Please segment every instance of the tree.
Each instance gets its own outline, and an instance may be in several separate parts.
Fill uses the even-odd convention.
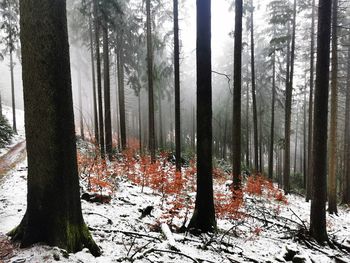
[[[338,85],[337,81],[338,67],[338,56],[337,52],[338,38],[337,34],[338,0],[333,0],[333,4],[332,9],[333,9],[332,22],[332,60],[331,64],[332,68],[331,75],[331,104],[330,127],[329,155],[328,188],[328,202],[329,200],[328,209],[330,214],[337,214],[337,190],[336,165],[337,131],[337,112],[338,102],[337,93]]]
[[[16,49],[16,46],[18,42],[19,33],[18,22],[18,12],[19,14],[18,5],[18,1],[4,0],[0,2],[0,8],[3,20],[1,27],[4,31],[5,35],[2,39],[6,47],[4,51],[5,54],[9,53],[10,59],[10,67],[11,87],[12,109],[12,115],[13,119],[12,126],[14,132],[17,133],[16,120],[15,92],[14,81],[14,67],[15,65],[13,59],[13,54]]]
[[[308,164],[306,180],[306,199],[307,203],[311,198],[312,192],[312,182],[313,180],[311,176],[312,176],[312,146],[313,118],[313,99],[314,77],[314,52],[315,18],[315,0],[312,0],[311,26],[311,30],[310,63],[310,86],[309,105],[309,109],[308,124],[309,122],[308,131]]]
[[[173,0],[174,25],[174,76],[175,98],[175,150],[176,170],[181,172],[181,121],[180,88],[180,79],[179,56],[179,40],[178,9],[178,0]]]
[[[332,2],[328,0],[320,0],[318,10],[318,26],[317,49],[316,76],[315,97],[314,108],[315,106],[313,127],[314,125],[315,129],[313,129],[313,162],[312,160],[313,166],[318,168],[312,170],[313,187],[310,218],[310,235],[319,242],[323,242],[328,240],[326,228],[326,214],[325,207],[327,191],[327,130],[328,108],[329,71],[330,57],[329,59],[330,47],[331,11]]]
[[[19,226],[9,233],[15,241],[19,241],[23,248],[39,242],[44,242],[52,246],[58,246],[70,252],[76,252],[85,247],[89,248],[92,254],[96,256],[100,255],[100,250],[91,237],[82,215],[79,188],[79,180],[77,166],[72,94],[71,87],[69,50],[66,13],[66,1],[35,0],[21,0],[20,2],[23,75],[25,118],[25,123],[28,159],[28,181],[27,210]]]
[[[242,0],[235,0],[235,27],[234,50],[234,78],[233,111],[233,123],[234,121],[232,136],[232,147],[233,153],[232,155],[233,159],[232,166],[233,184],[235,190],[240,189],[241,183],[241,123],[241,88],[242,84],[241,82],[242,76],[241,77],[242,66],[242,11],[243,7]]]
[[[196,54],[197,74],[197,162],[197,191],[194,212],[188,227],[191,231],[198,232],[206,232],[215,231],[216,225],[213,192],[212,165],[212,101],[211,50],[211,0],[202,0],[197,2],[197,50]]]
[[[149,148],[151,155],[151,162],[154,163],[156,158],[155,153],[155,131],[154,108],[154,102],[153,79],[153,55],[152,38],[152,34],[151,11],[151,0],[146,0],[146,4],[147,20],[146,24],[147,26],[147,58],[148,80],[148,87],[149,119]]]
[[[105,135],[105,142],[106,152],[110,161],[112,157],[112,140],[111,117],[110,94],[110,74],[109,69],[110,71],[109,60],[109,44],[108,27],[108,23],[106,13],[104,12],[102,31],[103,31],[103,47],[104,77],[104,115],[105,119],[104,123],[105,125],[104,129]]]

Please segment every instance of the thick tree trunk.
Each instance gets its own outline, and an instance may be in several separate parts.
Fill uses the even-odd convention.
[[[155,138],[155,129],[154,106],[154,102],[153,79],[153,58],[152,35],[152,30],[151,25],[152,27],[151,12],[151,5],[150,0],[146,0],[147,23],[147,58],[148,80],[148,94],[149,100],[148,98],[149,108],[149,149],[151,156],[151,162],[154,163],[156,158],[156,154],[155,153],[156,149],[155,143],[156,145]]]
[[[275,103],[276,89],[275,85],[276,77],[275,49],[274,50],[272,56],[272,64],[273,69],[272,80],[272,95],[271,114],[271,119],[270,138],[269,158],[268,171],[268,173],[269,179],[273,180],[273,165],[274,141],[274,137],[275,123],[274,125],[275,119]]]
[[[315,0],[312,0],[311,29],[311,45],[310,50],[311,48],[310,55],[310,86],[309,105],[309,109],[308,124],[309,122],[308,131],[308,163],[306,179],[306,199],[307,203],[310,199],[311,201],[312,191],[312,182],[313,180],[311,176],[312,176],[312,149],[313,139],[312,135],[313,131],[313,100],[314,78],[314,53],[315,23]]]
[[[197,139],[197,191],[194,212],[189,224],[188,228],[193,231],[198,232],[207,232],[216,230],[216,225],[214,205],[213,192],[212,167],[212,96],[211,57],[211,0],[203,0],[197,2],[197,50],[196,54],[197,74]]]
[[[104,21],[104,24],[102,28],[103,30],[103,60],[104,64],[103,68],[104,76],[104,103],[105,131],[105,142],[106,152],[110,161],[112,158],[112,136],[111,117],[110,94],[110,78],[109,55],[109,43],[108,30],[108,26],[106,21]]]
[[[173,0],[174,26],[174,76],[175,98],[175,148],[176,170],[181,172],[181,120],[180,87],[180,77],[179,54],[179,36],[178,13],[178,0]]]
[[[251,25],[250,23],[251,29],[250,27],[251,33],[250,37],[251,43],[251,75],[252,87],[253,117],[253,121],[254,153],[254,166],[255,172],[259,172],[260,171],[259,164],[259,152],[258,131],[258,120],[257,111],[256,94],[256,90],[255,69],[255,55],[254,34],[254,16],[253,18],[254,13],[253,0],[251,0],[251,9],[252,7],[250,19]]]
[[[233,186],[236,190],[241,188],[241,87],[242,83],[241,79],[242,59],[242,0],[236,0],[235,5],[235,28],[234,51],[234,78],[233,111],[233,123],[234,121],[232,136],[232,156],[233,160],[232,164]]]
[[[92,85],[93,103],[93,107],[94,125],[95,141],[98,146],[99,143],[99,136],[98,117],[97,107],[96,88],[95,70],[94,53],[93,34],[92,27],[91,14],[89,17],[89,23],[90,43],[91,62],[92,78]]]
[[[99,12],[98,1],[94,0],[93,4],[94,8],[95,38],[96,50],[96,54],[97,86],[98,99],[99,127],[99,138],[101,157],[104,158],[105,154],[105,148],[104,127],[103,111],[102,92],[101,67],[100,50],[100,35],[99,33],[100,29]]]
[[[337,38],[337,18],[338,0],[333,0],[333,4],[332,9],[333,9],[332,22],[332,60],[331,83],[331,104],[330,127],[329,155],[328,178],[328,210],[330,214],[337,214],[337,184],[336,171],[337,155],[336,151],[337,145],[337,115],[338,99],[337,92],[338,87],[337,78],[338,69]]]
[[[92,239],[82,216],[79,188],[79,181],[77,165],[73,108],[71,85],[69,51],[65,1],[35,0],[20,0],[21,24],[21,37],[24,93],[25,123],[28,160],[28,181],[27,210],[19,226],[10,233],[14,240],[20,242],[23,248],[39,242],[43,242],[49,245],[63,248],[70,252],[76,252],[85,247],[89,248],[93,255],[100,255],[100,250]]]
[[[310,222],[310,233],[319,243],[328,240],[326,228],[326,214],[325,207],[327,191],[327,130],[328,110],[329,64],[331,17],[331,1],[327,0],[320,0],[318,14],[318,27],[317,50],[316,77],[315,98],[314,127],[318,128],[313,130],[313,167],[317,167],[317,169],[313,169],[312,180],[313,178],[313,185]]]

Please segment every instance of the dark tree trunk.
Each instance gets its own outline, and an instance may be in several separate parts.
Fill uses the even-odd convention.
[[[259,163],[260,171],[263,175],[264,171],[264,159],[263,142],[262,129],[263,111],[261,105],[259,107],[260,114],[259,129]]]
[[[283,179],[283,188],[286,194],[288,194],[290,190],[290,146],[291,124],[291,118],[292,96],[293,85],[294,67],[294,62],[295,40],[296,14],[296,0],[294,0],[293,15],[292,43],[291,51],[286,53],[288,57],[287,60],[287,72],[286,89],[285,112],[285,137],[284,146],[285,152],[284,156]],[[289,40],[288,42],[288,51],[289,49]],[[288,70],[290,65],[290,71]]]
[[[331,83],[331,104],[330,127],[329,156],[328,177],[328,210],[330,214],[337,214],[337,183],[336,170],[337,156],[336,152],[337,148],[337,116],[338,98],[337,93],[338,85],[337,81],[338,67],[338,54],[337,47],[338,43],[337,36],[337,18],[338,0],[333,0],[333,4],[332,9],[333,9],[332,22],[332,60]]]
[[[153,78],[153,57],[152,34],[152,30],[151,25],[152,27],[151,14],[151,0],[146,0],[147,23],[147,58],[148,80],[148,93],[149,101],[148,99],[149,107],[149,149],[151,156],[151,162],[154,163],[156,158],[155,149],[155,129],[154,106],[154,101]]]
[[[307,124],[307,106],[306,93],[306,89],[307,87],[305,83],[304,96],[304,106],[303,104],[304,110],[303,130],[303,160],[302,158],[303,164],[303,168],[302,166],[303,174],[303,186],[306,191],[306,185],[307,163],[307,128],[306,130]],[[306,80],[306,75],[305,78]]]
[[[255,69],[255,55],[254,34],[254,16],[253,18],[254,13],[253,0],[251,0],[251,14],[250,18],[251,34],[250,38],[251,42],[251,75],[252,87],[253,117],[253,121],[254,153],[254,166],[255,172],[259,172],[260,171],[259,164],[259,152],[258,131],[258,120],[257,111],[256,94],[256,90]]]
[[[96,54],[97,86],[98,99],[99,127],[99,141],[100,145],[101,157],[104,158],[105,154],[105,148],[104,127],[103,111],[102,92],[101,67],[100,50],[100,33],[99,35],[100,28],[99,9],[97,0],[94,0],[93,4],[94,8],[95,28],[95,34]]]
[[[250,169],[250,133],[249,116],[249,86],[247,82],[247,86],[246,103],[246,126],[247,124],[246,131],[246,136],[247,140],[246,145],[246,163],[247,169]]]
[[[175,148],[176,170],[181,172],[181,121],[180,88],[180,78],[179,55],[179,36],[178,13],[178,0],[173,0],[174,23],[174,76],[175,98]]]
[[[127,140],[126,139],[126,121],[125,106],[125,102],[124,81],[124,65],[123,50],[124,46],[123,33],[121,29],[119,32],[118,40],[119,38],[119,44],[117,52],[117,56],[118,78],[118,87],[119,107],[120,133],[121,145],[121,149],[124,150],[126,149]]]
[[[105,130],[105,142],[106,152],[110,161],[112,158],[112,136],[111,117],[110,94],[110,78],[109,55],[109,43],[108,30],[108,26],[106,21],[104,21],[104,24],[102,28],[103,30],[103,60],[104,64],[103,68],[104,72],[104,104]]]
[[[22,247],[26,247],[38,242],[42,242],[65,249],[69,252],[76,252],[87,246],[95,257],[100,254],[100,250],[94,242],[83,219],[80,198],[76,151],[72,93],[71,88],[70,67],[66,12],[66,1],[35,0],[20,0],[21,34],[25,119],[28,162],[28,181],[27,210],[19,226],[10,233],[14,240],[20,242]]]
[[[193,151],[195,151],[196,145],[196,121],[195,110],[195,106],[193,106],[192,109],[192,147]]]
[[[329,56],[330,50],[331,9],[332,2],[328,0],[320,0],[318,14],[318,26],[317,49],[316,75],[315,98],[314,127],[318,127],[313,132],[313,167],[317,167],[317,170],[313,168],[313,173],[312,177],[313,181],[313,185],[310,222],[310,234],[319,242],[323,242],[328,240],[326,228],[326,214],[325,207],[327,191],[327,133],[329,78],[329,65],[330,60]]]
[[[275,102],[276,90],[275,83],[276,77],[275,52],[275,48],[274,48],[272,56],[272,65],[273,69],[272,78],[272,95],[271,114],[271,119],[270,138],[269,158],[268,163],[269,161],[268,168],[268,173],[269,179],[273,180],[273,167],[274,139],[274,134],[275,124],[274,126],[275,118]]]
[[[162,105],[161,94],[160,85],[158,88],[158,103],[159,123],[159,148],[162,149],[163,149],[164,144],[163,141],[163,128],[162,111]]]
[[[143,153],[142,148],[142,126],[141,109],[141,90],[139,90],[138,95],[138,119],[139,135],[138,133],[139,137],[139,147],[140,155],[144,154]]]
[[[293,171],[295,177],[296,171],[297,161],[297,157],[298,141],[298,137],[299,115],[299,110],[297,113],[296,120],[295,137],[294,154],[294,160]]]
[[[240,189],[241,187],[241,97],[242,75],[242,33],[242,0],[235,0],[235,26],[234,49],[234,74],[233,107],[233,121],[234,123],[232,131],[232,165],[233,186],[235,190]]]
[[[311,28],[311,45],[310,50],[311,48],[310,55],[310,87],[309,102],[308,131],[308,160],[306,180],[306,199],[307,203],[310,199],[311,201],[312,189],[312,182],[313,180],[311,176],[312,176],[312,148],[313,140],[312,136],[313,130],[313,99],[314,77],[314,52],[315,46],[314,48],[315,28],[315,0],[312,0],[312,12],[311,17],[312,15]]]
[[[344,177],[343,181],[342,202],[344,204],[350,204],[350,41],[349,43],[348,51],[347,72],[347,77],[346,98],[345,120],[345,128],[344,137],[345,135],[344,142],[345,140],[344,147]]]
[[[89,16],[89,23],[90,43],[91,63],[92,75],[92,79],[93,99],[93,108],[94,124],[95,140],[96,144],[99,144],[99,137],[98,118],[97,106],[96,89],[95,69],[94,54],[93,35],[92,27],[91,16]]]
[[[216,230],[216,225],[214,205],[213,192],[212,167],[212,96],[211,57],[211,0],[203,0],[197,2],[197,50],[196,54],[197,74],[197,139],[197,192],[194,212],[189,224],[188,228],[196,232],[207,232]]]

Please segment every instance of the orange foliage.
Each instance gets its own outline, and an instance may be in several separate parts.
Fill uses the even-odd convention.
[[[243,192],[241,191],[232,191],[232,194],[227,193],[216,193],[215,196],[215,208],[217,215],[218,218],[225,219],[235,219],[235,220],[244,218],[244,214],[240,210],[243,204]]]

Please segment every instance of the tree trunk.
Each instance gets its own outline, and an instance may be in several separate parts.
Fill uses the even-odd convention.
[[[89,23],[90,43],[91,63],[92,75],[92,79],[93,99],[93,109],[94,123],[95,141],[98,146],[99,143],[99,136],[98,117],[97,106],[96,89],[95,70],[94,53],[93,48],[94,50],[93,39],[93,34],[92,27],[91,14],[89,17]]]
[[[14,80],[14,71],[13,54],[12,47],[10,47],[10,67],[11,81],[11,85],[12,103],[12,107],[13,125],[13,129],[14,133],[17,133],[16,120],[16,114],[15,97]]]
[[[235,27],[234,50],[234,74],[233,115],[233,121],[234,123],[232,133],[232,156],[233,160],[232,165],[233,186],[235,190],[240,189],[241,187],[241,97],[242,75],[242,34],[242,0],[236,0],[235,5]]]
[[[311,17],[312,15],[311,30],[311,45],[310,50],[311,48],[310,55],[310,86],[309,105],[309,109],[308,124],[309,122],[308,131],[308,163],[306,179],[306,199],[307,203],[310,199],[311,201],[312,191],[312,181],[313,181],[312,177],[311,177],[313,173],[312,170],[312,148],[313,140],[312,136],[313,130],[313,99],[314,77],[314,46],[315,24],[315,0],[312,0],[312,12]]]
[[[162,105],[161,94],[160,85],[158,88],[158,103],[159,123],[159,148],[162,149],[164,148],[163,135],[163,128],[162,111]]]
[[[283,188],[286,194],[288,194],[290,190],[290,146],[291,124],[291,113],[292,99],[293,81],[294,73],[295,39],[296,15],[296,0],[294,0],[293,13],[293,17],[292,40],[292,45],[290,54],[287,51],[287,68],[288,66],[287,73],[286,95],[285,106],[285,152],[284,157],[283,178]],[[290,71],[289,73],[289,67],[288,63],[289,59],[290,55]],[[289,48],[289,41],[288,43],[288,50]]]
[[[331,85],[331,104],[330,127],[329,155],[328,184],[328,210],[330,214],[337,214],[337,192],[336,169],[337,155],[336,151],[337,145],[337,112],[338,102],[337,93],[338,85],[337,81],[338,65],[337,42],[338,44],[337,35],[337,16],[338,0],[333,0],[333,4],[332,9],[333,9],[332,22],[332,58]]]
[[[103,66],[104,72],[104,109],[105,115],[104,113],[105,121],[105,142],[106,152],[110,161],[112,158],[112,140],[111,117],[110,94],[110,79],[109,56],[109,45],[108,30],[108,26],[106,21],[104,21],[104,24],[102,28],[103,32],[103,56],[104,68]]]
[[[276,76],[275,53],[275,49],[274,47],[272,61],[273,65],[272,84],[272,95],[271,114],[271,119],[270,138],[270,143],[269,156],[268,173],[269,179],[273,180],[273,167],[274,139],[274,134],[275,124],[274,126],[275,118],[275,103],[276,89],[275,84]]]
[[[124,64],[123,51],[124,45],[123,34],[122,30],[118,30],[119,34],[118,39],[119,44],[117,52],[117,58],[118,76],[119,106],[119,111],[120,129],[121,149],[125,151],[127,143],[126,136],[126,120],[125,105],[125,101],[124,80]]]
[[[249,116],[249,85],[247,81],[247,86],[246,103],[246,126],[247,124],[246,131],[247,142],[246,145],[246,164],[248,171],[250,168],[250,133]]]
[[[303,173],[303,186],[306,191],[306,185],[307,179],[306,181],[307,167],[307,128],[306,130],[307,124],[307,109],[306,90],[306,85],[305,83],[304,96],[304,111],[303,130],[303,157],[302,162],[303,160],[303,169],[302,167]],[[305,78],[306,80],[306,75]]]
[[[197,50],[196,54],[197,74],[197,139],[197,191],[194,212],[188,227],[191,231],[200,232],[216,231],[216,225],[214,205],[213,192],[212,167],[212,89],[211,62],[211,1],[208,0],[197,1]]]
[[[346,98],[345,120],[345,128],[344,137],[345,135],[344,142],[345,140],[344,147],[344,160],[345,158],[344,171],[343,185],[342,198],[342,203],[345,204],[350,204],[350,42],[348,47],[347,76]]]
[[[141,110],[141,90],[139,90],[138,95],[138,119],[139,123],[138,121],[139,131],[139,147],[140,155],[144,154],[143,153],[142,148],[142,127]]]
[[[293,171],[295,177],[296,171],[297,161],[297,157],[298,141],[298,137],[299,115],[299,110],[297,113],[296,119],[295,136],[294,154],[294,162]]]
[[[94,8],[95,28],[95,37],[96,51],[97,83],[98,102],[99,124],[99,133],[100,139],[99,137],[100,147],[101,157],[104,158],[105,154],[105,148],[104,127],[103,111],[102,92],[101,67],[100,50],[100,37],[99,33],[100,29],[99,12],[98,1],[94,0],[93,4]]]
[[[148,79],[148,91],[149,101],[148,99],[149,107],[149,149],[151,156],[151,162],[154,163],[156,158],[155,150],[155,133],[154,102],[153,79],[153,56],[152,37],[152,33],[151,24],[152,26],[151,17],[151,0],[146,0],[147,22],[147,57]]]
[[[253,114],[253,118],[254,150],[254,166],[255,172],[259,172],[260,171],[259,164],[259,152],[258,131],[258,120],[257,113],[256,94],[256,90],[255,69],[255,57],[254,36],[254,19],[253,17],[254,13],[253,0],[251,0],[251,14],[250,18],[251,22],[251,72],[252,90]]]
[[[80,134],[83,141],[85,139],[84,134],[84,126],[83,117],[82,100],[82,94],[81,77],[81,73],[79,69],[78,70],[78,85],[79,99],[78,97],[79,105],[79,116],[80,130]]]
[[[325,0],[320,0],[319,4],[318,19],[317,57],[316,70],[315,105],[314,120],[314,127],[318,128],[313,130],[313,167],[317,167],[317,170],[313,168],[313,185],[310,222],[310,235],[319,242],[323,242],[328,240],[326,228],[326,214],[325,207],[327,191],[327,139],[328,99],[329,77],[329,64],[331,17],[331,1]]]
[[[180,87],[180,78],[179,55],[179,36],[178,13],[178,0],[173,0],[174,24],[174,76],[175,98],[175,151],[176,167],[176,171],[181,171],[181,120]]]
[[[69,51],[65,1],[59,1],[41,0],[40,2],[32,0],[20,0],[21,24],[21,37],[24,93],[25,123],[28,160],[28,179],[27,210],[19,226],[10,233],[14,240],[20,242],[22,247],[27,247],[35,243],[42,242],[65,249],[69,252],[76,252],[87,246],[93,255],[100,255],[100,250],[91,237],[82,215],[79,188],[79,181],[77,165],[73,108],[71,85]]]

